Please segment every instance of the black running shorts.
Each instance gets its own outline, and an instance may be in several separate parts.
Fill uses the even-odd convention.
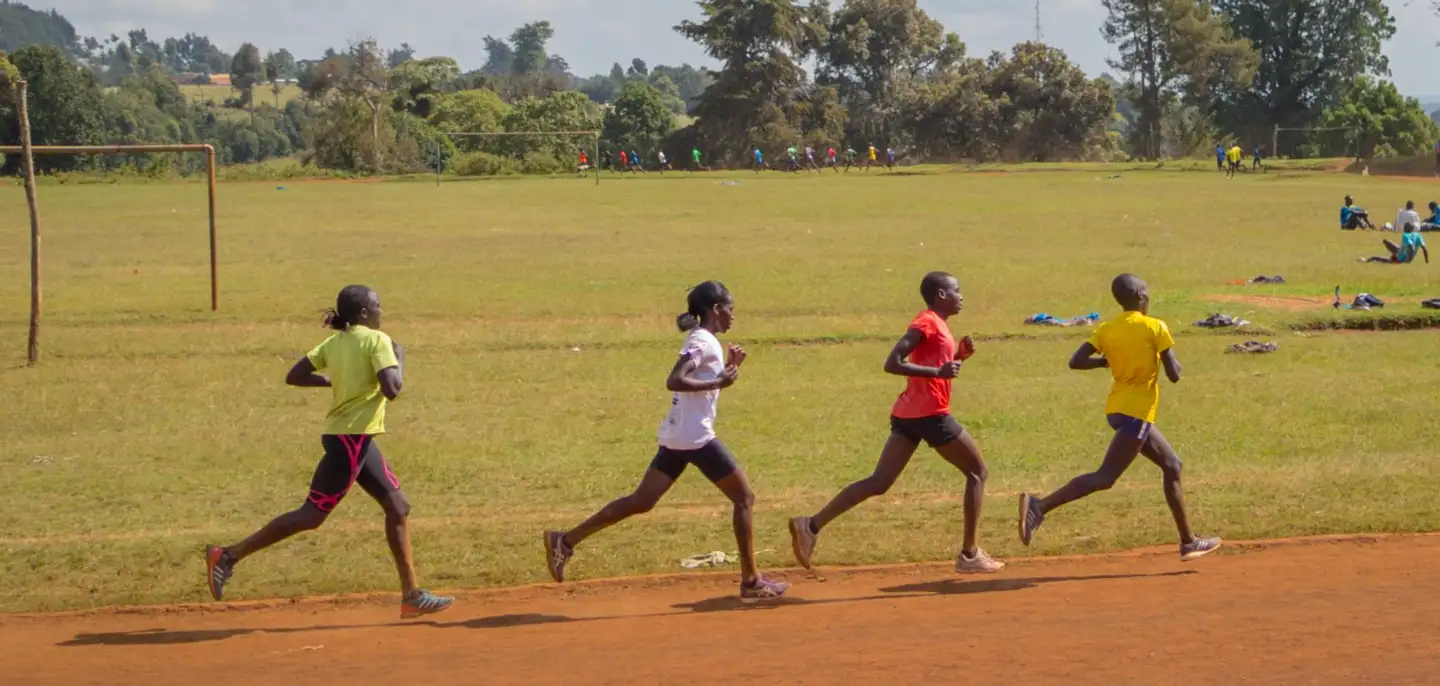
[[[384,504],[391,495],[400,491],[400,485],[374,441],[374,435],[322,435],[324,454],[317,466],[311,483],[307,503],[327,514],[335,508],[354,484],[358,483],[371,497]]]
[[[718,439],[713,439],[708,443],[695,450],[677,450],[660,446],[649,468],[663,473],[672,480],[678,480],[689,464],[694,464],[712,484],[732,475],[739,467],[734,457]]]
[[[918,444],[922,440],[932,448],[937,448],[957,440],[966,430],[949,413],[927,417],[908,419],[891,416],[892,434],[899,435]]]

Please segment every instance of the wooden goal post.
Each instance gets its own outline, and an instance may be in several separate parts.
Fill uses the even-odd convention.
[[[40,249],[39,215],[33,174],[33,155],[95,155],[204,152],[207,159],[209,254],[210,260],[210,290],[212,311],[218,311],[218,286],[216,208],[216,153],[213,146],[206,144],[73,146],[29,146],[28,126],[23,126],[21,146],[0,146],[0,152],[7,155],[18,154],[22,156],[22,164],[26,178],[26,191],[29,202],[32,240],[31,279],[31,313],[28,360],[33,365],[39,358],[38,333],[41,310],[40,283]],[[21,106],[22,123],[26,123],[26,107]]]

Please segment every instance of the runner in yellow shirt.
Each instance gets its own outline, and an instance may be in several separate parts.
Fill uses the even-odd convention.
[[[1052,494],[1042,498],[1023,492],[1019,499],[1019,532],[1022,543],[1029,545],[1033,534],[1052,510],[1096,492],[1111,488],[1140,454],[1162,469],[1165,496],[1179,533],[1181,559],[1188,562],[1220,548],[1221,538],[1196,537],[1189,526],[1180,479],[1181,459],[1154,424],[1159,400],[1159,371],[1162,366],[1171,383],[1179,383],[1182,368],[1173,351],[1174,341],[1165,322],[1148,316],[1148,286],[1133,274],[1121,274],[1112,281],[1112,294],[1125,312],[1099,326],[1091,338],[1071,357],[1070,366],[1074,370],[1110,369],[1114,381],[1105,408],[1108,422],[1115,434],[1098,470],[1075,478]]]

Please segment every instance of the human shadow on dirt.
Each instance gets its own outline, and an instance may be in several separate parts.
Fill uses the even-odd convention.
[[[320,625],[300,627],[248,628],[173,631],[162,628],[125,632],[97,633],[82,633],[57,645],[63,646],[124,645],[159,645],[197,643],[222,640],[250,634],[288,634],[415,626],[425,626],[439,628],[470,628],[475,629],[504,628],[542,624],[613,619],[617,617],[598,617],[574,618],[566,616],[528,613],[482,617],[452,622],[420,621],[384,622],[372,624]]]
[[[952,595],[999,592],[1021,590],[1044,584],[1112,580],[1171,577],[1195,574],[1194,570],[1171,571],[1173,572],[1041,577],[1007,578],[999,578],[980,580],[950,579],[889,587],[880,589],[883,593],[900,594]]]
[[[927,597],[935,595],[947,595],[1002,592],[1028,589],[1043,584],[1182,576],[1197,573],[1192,570],[1147,574],[1124,574],[1042,577],[1000,578],[978,580],[950,579],[883,588],[880,595],[816,599],[787,596],[778,599],[747,604],[733,596],[728,596],[672,605],[676,609],[697,613],[740,611],[762,611],[795,606],[808,606]]]

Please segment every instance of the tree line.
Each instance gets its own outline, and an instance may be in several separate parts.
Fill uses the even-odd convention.
[[[478,137],[458,133],[599,130],[606,148],[682,154],[698,147],[714,165],[742,165],[754,147],[775,151],[792,145],[892,147],[910,159],[1005,161],[1157,159],[1195,156],[1225,142],[1270,146],[1275,129],[1332,129],[1287,133],[1271,156],[1355,155],[1369,157],[1425,154],[1440,136],[1440,129],[1415,100],[1402,96],[1390,81],[1381,43],[1395,33],[1395,21],[1381,0],[1101,0],[1108,15],[1098,33],[1113,46],[1112,75],[1090,76],[1053,47],[1032,41],[983,56],[971,56],[963,40],[909,0],[846,0],[835,7],[823,0],[700,0],[699,17],[674,27],[720,65],[717,69],[648,64],[638,57],[591,77],[576,77],[563,57],[548,50],[555,31],[547,21],[530,22],[501,37],[484,35],[486,62],[470,72],[445,56],[421,57],[408,43],[388,49],[368,38],[309,60],[246,43],[230,55],[199,34],[153,41],[143,29],[101,40],[80,37],[63,17],[0,0],[0,47],[29,86],[35,144],[206,142],[216,145],[223,163],[242,163],[295,155],[318,167],[370,174],[411,172],[440,166],[464,175],[570,171],[583,141],[573,137]],[[193,102],[177,86],[178,74],[228,75],[236,96],[217,106]],[[139,156],[126,159],[43,159],[48,171],[123,165],[164,172],[186,162]],[[0,101],[0,141],[15,141],[13,105]],[[280,94],[292,84],[304,95],[281,105]]]

